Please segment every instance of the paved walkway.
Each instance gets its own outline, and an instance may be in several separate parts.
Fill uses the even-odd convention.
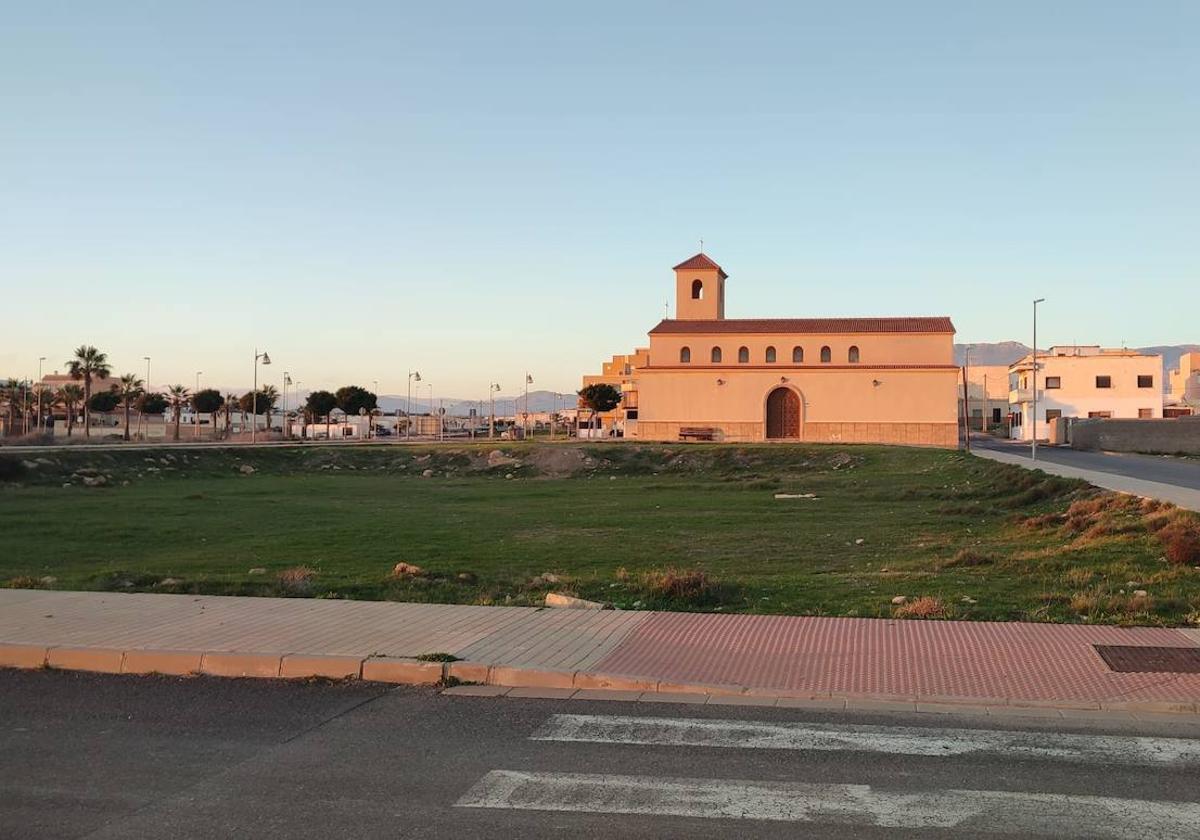
[[[337,675],[407,682],[437,682],[445,676],[494,685],[762,695],[815,698],[868,697],[914,701],[1105,708],[1163,705],[1163,710],[1195,712],[1200,701],[1200,673],[1116,673],[1097,654],[1095,645],[1158,646],[1200,650],[1200,631],[1098,626],[542,609],[303,599],[0,590],[0,664],[119,671],[275,676]],[[449,653],[463,660],[446,665],[415,660],[432,653]]]
[[[972,454],[1001,462],[1042,470],[1048,473],[1070,478],[1078,478],[1107,489],[1170,502],[1186,509],[1200,511],[1200,461],[1118,453],[1086,452],[1059,447],[1039,446],[1037,462],[1031,460],[1029,446],[986,440],[972,439]]]

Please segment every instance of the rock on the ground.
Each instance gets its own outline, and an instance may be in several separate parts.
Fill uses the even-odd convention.
[[[865,544],[865,539],[861,538],[859,538],[854,541],[854,544],[860,546],[864,544]]]
[[[1148,597],[1148,591],[1143,589],[1137,589],[1131,594],[1135,597]]]
[[[907,596],[899,595],[892,598],[890,602],[894,605],[901,605],[906,604],[908,600]]]
[[[487,466],[491,467],[506,466],[513,465],[518,463],[517,459],[510,457],[500,450],[494,450],[488,453],[487,460]]]
[[[421,474],[423,478],[430,478],[434,476],[434,470],[430,469],[424,469]]]
[[[263,575],[267,573],[267,569],[263,567],[255,567],[248,570],[248,575]]]
[[[424,570],[420,567],[416,565],[403,562],[395,564],[393,571],[393,576],[401,577],[408,576],[419,576],[424,574]]]
[[[251,465],[247,464],[239,465],[239,472],[244,475],[251,475],[255,473],[256,469]]]
[[[108,484],[107,476],[101,475],[97,475],[93,476],[89,475],[87,476],[82,476],[81,479],[83,484],[88,487],[102,487]]]
[[[592,601],[558,593],[547,593],[545,601],[545,606],[552,608],[579,609],[591,609],[596,610],[611,609],[611,606],[600,602]]]
[[[792,493],[776,493],[773,498],[777,500],[796,499],[817,499],[818,497],[813,493],[796,494]]]
[[[28,470],[37,470],[39,466],[38,462],[26,460],[22,460],[21,463],[24,468]]]
[[[53,576],[42,576],[39,581],[41,585],[49,586],[53,585],[57,582],[57,578]]]

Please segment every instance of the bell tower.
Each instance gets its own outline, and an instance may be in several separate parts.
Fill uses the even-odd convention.
[[[727,275],[719,265],[702,252],[673,267],[676,274],[676,318],[680,320],[722,320],[725,316],[725,282]]]

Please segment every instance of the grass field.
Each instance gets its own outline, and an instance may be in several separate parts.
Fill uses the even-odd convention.
[[[494,604],[537,604],[548,591],[563,591],[629,608],[664,608],[807,614],[1174,624],[1195,623],[1200,609],[1200,558],[1175,549],[1168,563],[1165,534],[1200,535],[1196,516],[1095,490],[1086,485],[947,451],[876,447],[594,445],[508,444],[503,451],[517,462],[488,457],[494,446],[296,448],[99,453],[73,448],[23,465],[10,454],[0,456],[0,580],[12,586],[82,589],[314,596]],[[396,576],[392,568],[401,562],[419,566],[420,573]],[[776,499],[778,493],[813,494],[816,498]]]

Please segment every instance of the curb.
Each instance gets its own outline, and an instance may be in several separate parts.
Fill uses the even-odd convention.
[[[774,707],[816,710],[889,711],[1025,716],[1146,714],[1178,716],[1200,716],[1200,703],[1184,701],[1092,701],[1009,698],[823,693],[718,684],[688,683],[622,675],[542,669],[464,661],[432,662],[400,657],[261,652],[209,651],[45,645],[0,642],[0,668],[64,670],[133,675],[207,676],[245,678],[361,680],[399,685],[446,686],[444,693],[455,696],[593,699]]]

